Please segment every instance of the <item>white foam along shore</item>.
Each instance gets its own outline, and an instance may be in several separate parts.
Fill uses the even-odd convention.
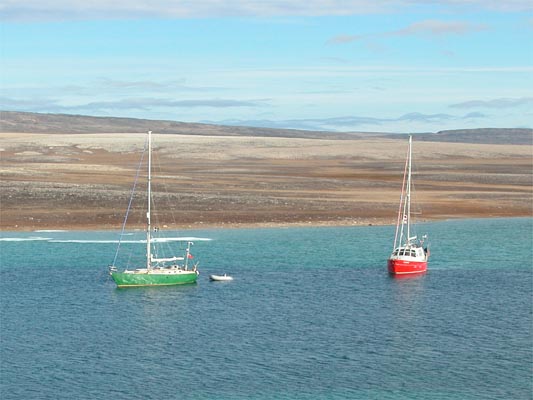
[[[46,241],[52,243],[89,243],[96,244],[100,243],[104,244],[111,243],[146,243],[146,239],[136,240],[124,240],[120,241],[117,239],[106,240],[80,239],[62,239],[46,237],[39,237],[31,236],[26,238],[22,237],[10,237],[0,238],[0,241],[8,242],[31,241]],[[166,238],[157,238],[151,241],[158,243],[175,242],[181,242],[208,241],[212,240],[211,238],[189,237],[170,237]]]

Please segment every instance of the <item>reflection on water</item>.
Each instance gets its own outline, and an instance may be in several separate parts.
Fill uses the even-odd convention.
[[[423,316],[426,300],[427,274],[418,274],[399,277],[391,276],[390,280],[391,296],[391,307],[393,314],[392,323],[393,321],[393,336],[402,341],[413,339],[405,336],[406,331],[413,333],[413,327]]]

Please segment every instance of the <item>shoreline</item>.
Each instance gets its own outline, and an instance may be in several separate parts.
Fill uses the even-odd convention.
[[[294,228],[349,227],[388,226],[395,226],[396,222],[379,221],[370,219],[363,219],[353,222],[326,221],[318,222],[271,223],[231,223],[209,224],[201,224],[197,226],[187,225],[181,225],[162,228],[168,231],[183,231],[235,229],[289,229]],[[12,232],[16,233],[31,232],[80,232],[84,231],[97,232],[107,232],[120,231],[122,227],[99,227],[92,225],[77,225],[75,226],[65,226],[61,227],[57,226],[43,227],[36,229],[29,228],[15,229],[1,229],[0,232]],[[533,218],[531,215],[495,215],[491,216],[470,216],[438,218],[426,219],[422,221],[417,221],[415,225],[421,225],[431,223],[436,223],[450,221],[475,220],[516,219],[520,219]],[[139,226],[134,226],[124,231],[143,231],[145,227]]]

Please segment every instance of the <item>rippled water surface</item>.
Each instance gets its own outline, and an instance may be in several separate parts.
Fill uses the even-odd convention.
[[[408,279],[393,279],[386,274],[386,259],[390,252],[394,228],[373,226],[358,227],[219,230],[185,232],[189,235],[213,238],[208,242],[196,242],[193,250],[202,272],[196,285],[154,288],[118,289],[106,276],[106,266],[114,259],[116,232],[62,232],[2,233],[0,281],[0,399],[460,399],[532,399],[533,336],[532,299],[532,219],[495,219],[439,222],[422,226],[431,236],[432,257],[427,275]],[[230,273],[235,279],[231,282],[209,282],[210,273]]]

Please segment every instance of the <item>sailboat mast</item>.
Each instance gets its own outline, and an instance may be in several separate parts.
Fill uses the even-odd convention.
[[[151,269],[151,157],[152,153],[151,136],[152,132],[148,130],[148,168],[147,191],[148,200],[147,211],[147,269]]]
[[[411,205],[411,171],[412,163],[411,165],[412,155],[412,137],[410,134],[409,138],[408,161],[408,168],[407,191],[406,195],[407,207],[407,244],[410,240],[410,223],[411,215],[410,211]]]
[[[397,243],[400,244],[402,240],[404,231],[404,224],[407,222],[403,219],[406,214],[406,184],[408,164],[409,158],[407,153],[405,161],[401,191],[400,199],[399,203],[398,214],[393,250],[397,248]]]

